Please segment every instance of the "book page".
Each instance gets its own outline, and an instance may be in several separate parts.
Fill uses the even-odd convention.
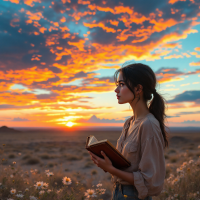
[[[89,140],[88,145],[89,146],[94,143],[98,142],[98,140],[93,136],[91,136]]]

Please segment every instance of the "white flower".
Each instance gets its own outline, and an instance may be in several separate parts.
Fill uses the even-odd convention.
[[[199,194],[199,191],[197,191],[197,194]]]
[[[53,190],[49,189],[48,188],[47,193],[49,193]]]
[[[38,193],[41,195],[45,193],[45,192],[46,191],[42,190]]]
[[[48,188],[48,183],[43,183],[43,187],[41,188],[46,189]]]
[[[86,198],[95,197],[96,197],[96,194],[94,190],[92,189],[88,189],[85,193]]]
[[[46,173],[47,177],[53,176],[54,175],[53,172],[48,172]]]
[[[15,195],[19,198],[23,198],[24,195],[22,194],[17,194]]]
[[[189,163],[190,164],[194,163],[194,160],[190,160]]]
[[[101,194],[105,194],[106,189],[98,188],[96,189],[97,193]]]
[[[10,177],[13,178],[14,177],[11,173]]]
[[[34,185],[37,189],[41,189],[43,185],[43,182],[38,182]]]
[[[10,192],[11,194],[15,194],[16,193],[16,189],[11,189]]]
[[[29,191],[28,187],[27,189],[26,187],[25,191]]]
[[[99,183],[95,186],[100,187],[103,185],[100,183]]]
[[[0,187],[2,184],[3,183],[0,183]]]
[[[33,196],[30,196],[30,200],[37,200],[37,198]]]
[[[14,166],[16,163],[14,160],[13,162]]]
[[[56,194],[57,192],[57,194],[61,192],[62,190],[61,188],[60,190],[57,190]]]
[[[48,173],[49,171],[50,170],[45,170],[45,173]]]
[[[66,177],[65,176],[62,180],[63,184],[66,185],[70,185],[72,183],[70,178]]]

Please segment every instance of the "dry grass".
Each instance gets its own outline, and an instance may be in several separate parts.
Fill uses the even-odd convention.
[[[85,147],[85,138],[89,135],[95,135],[99,140],[107,138],[114,146],[121,132],[102,132],[90,133],[86,132],[78,135],[78,133],[74,133],[70,135],[62,134],[49,134],[33,133],[30,138],[27,134],[8,136],[3,135],[0,144],[11,138],[14,140],[2,148],[2,143],[0,146],[0,158],[5,160],[0,165],[0,189],[0,199],[5,200],[9,198],[17,199],[16,196],[10,194],[10,189],[15,188],[17,192],[21,191],[24,195],[23,199],[30,199],[29,196],[35,196],[39,199],[39,190],[35,189],[34,184],[39,181],[49,183],[48,189],[53,190],[48,194],[46,189],[43,196],[40,196],[40,200],[71,199],[77,200],[84,199],[84,192],[88,189],[93,189],[91,185],[96,185],[100,180],[107,192],[97,199],[109,200],[111,197],[112,188],[111,175],[98,168],[92,161]],[[199,135],[184,134],[184,138],[181,133],[174,136],[179,136],[173,140],[165,151],[166,167],[166,178],[163,192],[158,196],[153,198],[153,200],[164,200],[173,198],[180,200],[193,200],[200,199],[200,196],[195,192],[200,191],[199,178],[200,180],[198,159],[200,155],[200,149],[197,148],[199,144],[200,140],[198,140]],[[172,182],[181,175],[177,173],[177,169],[186,161],[187,162],[194,159],[194,163],[188,164],[186,169],[190,167],[190,171],[186,170],[183,177],[176,185]],[[72,179],[72,184],[68,186],[64,185],[63,184],[61,179],[66,176]],[[55,174],[51,177],[47,177],[45,171],[47,169],[51,170]],[[13,161],[17,161],[17,164],[13,166]],[[79,181],[80,185],[76,185],[76,181]],[[178,142],[177,142],[178,137],[182,139]],[[26,187],[30,191],[25,192]],[[174,197],[177,193],[179,197]],[[170,178],[173,173],[174,177]],[[21,156],[17,155],[21,152]],[[9,177],[13,174],[13,178]]]

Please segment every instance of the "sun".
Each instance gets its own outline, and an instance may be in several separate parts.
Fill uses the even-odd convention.
[[[71,127],[75,124],[72,122],[67,122],[66,126]]]

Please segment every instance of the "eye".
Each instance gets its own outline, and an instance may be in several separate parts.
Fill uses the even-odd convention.
[[[118,84],[122,87],[123,85],[124,87],[124,83],[123,83]]]

